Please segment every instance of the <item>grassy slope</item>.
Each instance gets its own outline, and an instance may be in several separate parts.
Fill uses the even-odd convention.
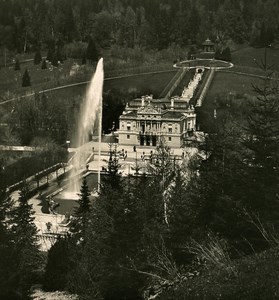
[[[165,86],[172,78],[175,74],[176,70],[172,71],[162,73],[141,75],[137,75],[115,79],[106,79],[104,83],[104,92],[116,89],[128,93],[136,93],[141,91],[145,91],[147,93],[153,93],[155,97]],[[54,96],[58,97],[62,97],[66,99],[77,96],[81,95],[85,95],[86,92],[87,84],[83,84],[71,87],[50,92]]]
[[[32,60],[20,64],[22,69],[15,71],[14,69],[14,65],[10,65],[1,69],[0,70],[0,91],[2,98],[6,93],[6,98],[11,98],[15,94],[24,94],[34,89],[37,92],[41,90],[63,85],[80,82],[89,81],[96,68],[89,64],[82,66],[80,70],[74,75],[70,75],[71,67],[76,63],[80,64],[80,60],[73,59],[69,59],[64,61],[63,65],[57,68],[41,70],[41,64],[35,66]],[[105,76],[108,77],[130,74],[135,74],[147,72],[151,72],[165,70],[171,70],[172,66],[171,63],[164,63],[157,65],[140,66],[136,68],[131,68],[125,67],[120,70],[105,70]],[[31,79],[31,87],[22,88],[22,77],[25,69],[28,69]]]
[[[221,72],[217,72],[208,91],[206,98],[210,99],[214,98],[217,94],[224,94],[222,93],[230,94],[228,93],[237,94],[249,94],[253,95],[254,93],[252,86],[252,82],[254,84],[259,84],[261,83],[261,79],[259,78],[248,76],[230,73]]]
[[[213,99],[218,94],[228,93],[247,94],[253,95],[254,94],[251,83],[258,84],[261,82],[260,78],[255,77],[231,73],[217,72],[209,90],[206,99]],[[246,47],[232,53],[232,61],[235,66],[231,69],[226,70],[232,72],[240,72],[250,74],[259,75],[263,75],[264,73],[258,66],[255,61],[259,63],[264,59],[264,55],[265,51],[264,48],[256,48]],[[279,49],[267,49],[267,59],[268,65],[272,65],[274,70],[277,71],[279,70]]]
[[[263,48],[258,48],[246,47],[232,53],[232,61],[235,65],[239,65],[244,66],[255,68],[257,66],[256,62],[261,62],[262,59],[264,59],[265,53],[265,49]],[[274,70],[279,70],[279,49],[267,48],[267,61],[268,65],[272,65]]]
[[[184,299],[229,299],[233,300],[237,299],[248,300],[262,299],[279,299],[279,249],[277,247],[259,254],[248,256],[234,262],[237,273],[237,275],[230,274],[226,269],[215,269],[211,267],[201,273],[201,275],[191,280],[186,281],[175,291],[166,292],[159,300]]]

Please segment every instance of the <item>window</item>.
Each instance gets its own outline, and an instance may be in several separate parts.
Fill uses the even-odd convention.
[[[127,139],[130,139],[130,135],[127,135]]]
[[[168,140],[171,141],[172,139],[172,137],[168,137]]]
[[[168,124],[168,132],[171,133],[172,133],[172,124]]]
[[[127,122],[127,130],[130,131],[131,129],[131,123],[129,122]]]

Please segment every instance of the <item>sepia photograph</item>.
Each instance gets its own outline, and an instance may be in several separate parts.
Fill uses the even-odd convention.
[[[0,300],[266,300],[279,299],[279,0],[0,0]]]

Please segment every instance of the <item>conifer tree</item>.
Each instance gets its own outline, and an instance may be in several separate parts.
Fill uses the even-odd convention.
[[[63,58],[60,48],[61,47],[57,47],[56,55],[57,59],[58,62],[63,63]]]
[[[95,43],[90,37],[88,44],[86,52],[86,58],[92,62],[92,63],[97,61],[99,56],[98,51],[96,47]]]
[[[15,65],[14,69],[16,70],[20,70],[20,63],[18,58],[17,57],[15,61]]]
[[[13,262],[12,249],[13,241],[11,232],[10,228],[11,224],[10,220],[12,213],[13,202],[9,195],[7,195],[5,191],[1,190],[0,193],[0,271],[1,269],[0,276],[0,299],[9,299],[12,297],[14,289],[10,282],[10,279],[13,275]]]
[[[26,68],[22,78],[22,87],[26,87],[31,86],[31,82],[29,73],[27,69]]]
[[[52,57],[51,62],[53,66],[58,67],[58,59],[57,52],[55,52]]]
[[[244,143],[248,150],[246,157],[247,167],[247,194],[246,201],[250,208],[260,211],[263,217],[269,219],[277,219],[279,206],[278,205],[279,175],[279,131],[278,127],[279,113],[279,91],[274,82],[270,78],[272,74],[268,74],[264,80],[262,85],[254,86],[254,89],[257,94],[256,100],[250,102],[251,110],[248,116],[248,125],[246,129],[247,134]],[[264,69],[268,69],[265,65]]]
[[[18,202],[19,202],[13,213],[12,221],[13,223],[12,228],[12,232],[14,240],[13,248],[14,276],[13,278],[15,287],[23,299],[27,294],[30,287],[34,282],[41,262],[41,258],[39,250],[37,235],[37,228],[34,222],[35,217],[33,215],[32,204],[28,204],[28,188],[25,183],[20,192]]]
[[[46,59],[51,62],[52,62],[54,54],[55,54],[55,42],[54,40],[50,40],[48,44],[48,48],[47,55]]]
[[[84,239],[84,236],[87,224],[88,219],[88,215],[90,211],[90,207],[91,207],[89,198],[90,194],[86,179],[87,178],[83,178],[79,196],[78,205],[74,212],[74,219],[72,222],[71,227],[71,231]]]
[[[59,237],[55,243],[48,252],[47,262],[45,270],[44,279],[44,288],[49,291],[62,290],[66,288],[68,274],[73,266],[73,262],[70,262],[73,258],[71,254],[75,246],[72,242],[71,238],[67,236],[68,237]]]
[[[229,47],[226,47],[222,52],[222,59],[226,61],[231,62],[231,52]]]
[[[38,51],[36,51],[34,58],[34,64],[37,65],[41,63],[42,59],[41,53],[39,49]]]
[[[41,67],[41,69],[47,69],[47,66],[46,61],[47,60],[43,59]]]
[[[86,55],[84,52],[82,55],[82,65],[85,65],[86,63]]]

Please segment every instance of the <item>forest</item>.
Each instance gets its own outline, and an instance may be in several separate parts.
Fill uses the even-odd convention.
[[[277,0],[257,0],[253,1],[237,0],[199,0],[195,1],[187,0],[166,0],[162,1],[156,0],[118,0],[114,1],[106,0],[61,0],[57,1],[37,0],[1,0],[0,5],[0,36],[2,53],[7,50],[17,53],[47,49],[54,47],[61,49],[75,43],[88,43],[91,38],[98,47],[105,48],[114,45],[133,48],[138,47],[148,49],[161,49],[166,48],[173,44],[177,44],[181,46],[200,44],[208,37],[219,43],[225,43],[229,40],[239,44],[246,42],[260,47],[266,38],[270,44],[279,35],[278,17],[279,5]]]
[[[278,225],[278,200],[279,180],[278,89],[272,80],[266,76],[260,85],[254,87],[258,97],[250,99],[249,109],[239,111],[237,101],[217,99],[218,117],[212,120],[211,128],[203,142],[198,144],[196,154],[180,160],[172,155],[171,150],[162,139],[154,152],[154,158],[148,162],[146,174],[125,177],[119,174],[119,158],[117,154],[117,145],[110,145],[107,175],[103,178],[99,195],[92,201],[85,178],[82,183],[77,207],[70,222],[70,233],[56,241],[47,254],[39,251],[32,208],[28,201],[28,186],[24,185],[20,191],[19,204],[15,207],[10,196],[3,190],[1,194],[0,217],[1,243],[0,251],[1,283],[0,296],[4,299],[29,299],[31,287],[38,283],[46,291],[66,291],[81,299],[151,299],[155,297],[160,299],[254,299],[255,294],[267,299],[275,299],[277,294],[279,229]],[[241,124],[234,122],[239,114],[246,120]]]
[[[98,197],[92,197],[85,178],[82,182],[77,206],[69,223],[69,233],[59,238],[47,252],[40,251],[32,207],[28,200],[31,192],[27,183],[22,185],[16,205],[6,188],[10,178],[25,178],[41,164],[46,167],[65,160],[66,149],[62,147],[70,127],[75,126],[81,97],[71,98],[65,108],[62,99],[51,94],[36,94],[23,102],[17,101],[6,111],[1,108],[1,119],[6,127],[0,136],[2,144],[14,145],[20,142],[37,147],[31,169],[29,159],[22,160],[19,173],[16,165],[11,164],[8,171],[6,158],[1,156],[0,167],[0,300],[32,299],[32,290],[39,286],[43,291],[67,293],[69,299],[123,300],[220,299],[277,299],[279,292],[278,280],[279,272],[279,194],[279,100],[278,85],[268,65],[264,63],[257,84],[252,85],[254,96],[246,95],[239,98],[228,95],[219,95],[209,101],[212,109],[204,112],[207,131],[200,143],[187,142],[184,147],[196,147],[195,155],[176,158],[163,139],[154,151],[154,158],[147,162],[146,171],[134,176],[122,176],[119,172],[120,164],[117,145],[109,145],[108,171],[102,180]],[[265,48],[279,38],[279,1],[272,0],[82,0],[0,0],[0,43],[3,66],[22,53],[37,53],[42,50],[52,62],[70,57],[95,61],[100,52],[111,49],[123,55],[133,48],[145,52],[184,47],[188,49],[197,47],[208,37],[221,47],[245,44]],[[124,107],[124,92],[111,90],[105,95],[108,105],[103,110],[109,114]],[[206,113],[212,113],[214,107],[216,115],[205,118]],[[18,132],[10,131],[16,123]],[[106,115],[107,130],[111,121]],[[137,160],[133,167],[140,172]]]

